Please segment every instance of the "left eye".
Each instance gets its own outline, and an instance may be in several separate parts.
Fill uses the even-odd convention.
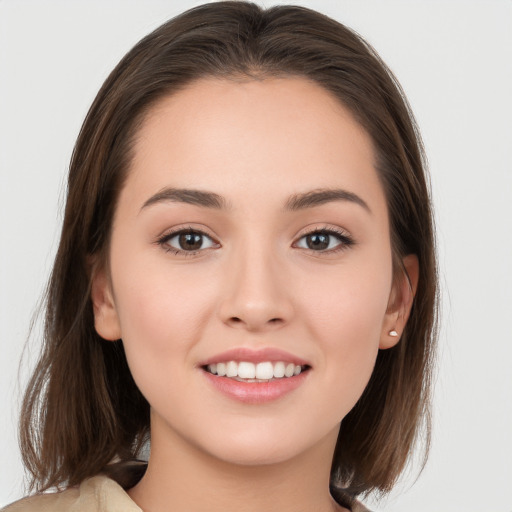
[[[303,236],[299,240],[296,245],[297,247],[316,251],[327,251],[338,247],[343,244],[349,244],[348,236],[346,237],[337,233],[326,231],[317,231]]]
[[[160,242],[179,251],[192,252],[213,247],[215,244],[213,240],[206,234],[196,231],[192,231],[181,231],[167,236]]]

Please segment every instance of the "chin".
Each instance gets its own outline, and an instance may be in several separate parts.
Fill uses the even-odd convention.
[[[293,459],[303,452],[305,448],[298,446],[268,446],[261,443],[254,443],[254,441],[250,444],[238,445],[232,446],[228,449],[221,452],[218,450],[209,453],[226,464],[252,467],[257,466],[266,466],[270,465],[281,464]]]
[[[332,454],[336,441],[339,428],[339,424],[326,433],[322,432],[302,432],[298,429],[291,433],[289,425],[284,432],[280,429],[267,429],[261,428],[245,429],[241,431],[231,431],[229,436],[213,436],[200,448],[205,452],[224,463],[242,466],[265,466],[285,463],[306,455],[323,445],[328,446],[328,452]]]

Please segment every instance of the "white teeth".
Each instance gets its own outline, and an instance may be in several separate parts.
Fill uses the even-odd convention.
[[[271,362],[264,362],[262,363],[258,363],[256,366],[256,372],[255,376],[257,379],[264,380],[268,380],[273,378],[274,376],[274,370],[273,366]]]
[[[221,376],[225,376],[226,374],[226,364],[224,363],[217,363],[216,367],[216,371],[217,375]],[[215,372],[210,372],[213,373]]]
[[[230,361],[226,362],[207,365],[207,369],[210,373],[231,378],[245,379],[253,382],[266,381],[273,379],[287,378],[298,375],[302,372],[302,366],[291,363],[286,363],[281,361],[273,363],[271,362],[261,362],[256,364],[249,362],[243,362]]]
[[[273,372],[273,376],[276,378],[281,378],[285,376],[285,364],[282,362],[278,362],[274,364]]]
[[[237,371],[238,377],[239,377],[243,379],[254,379],[256,376],[256,368],[254,364],[249,362],[242,362],[238,363],[238,373]]]
[[[226,366],[226,377],[234,377],[238,376],[238,364],[234,361],[229,361]]]

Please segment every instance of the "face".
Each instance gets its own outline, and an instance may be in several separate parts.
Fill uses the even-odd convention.
[[[134,157],[114,218],[108,272],[98,272],[93,283],[96,329],[106,339],[122,338],[133,377],[152,408],[152,439],[166,437],[224,461],[246,464],[263,464],[288,460],[328,440],[333,448],[340,422],[355,404],[370,378],[379,348],[387,348],[397,341],[388,335],[397,322],[387,208],[384,193],[374,167],[374,154],[370,138],[343,106],[322,88],[303,79],[286,78],[255,81],[202,80],[161,101],[147,116],[136,141]]]

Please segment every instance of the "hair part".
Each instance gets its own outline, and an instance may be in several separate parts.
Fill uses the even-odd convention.
[[[23,459],[37,491],[61,485],[75,485],[88,477],[108,469],[110,462],[136,459],[149,435],[149,406],[133,380],[126,361],[122,341],[106,342],[96,333],[90,296],[91,260],[101,265],[108,261],[109,243],[116,203],[130,166],[136,136],[145,116],[158,101],[197,80],[210,77],[229,79],[264,79],[268,77],[302,77],[320,85],[346,106],[372,139],[376,157],[375,166],[387,198],[395,279],[404,275],[402,257],[414,253],[419,259],[419,280],[414,304],[400,342],[393,348],[379,352],[371,379],[358,403],[342,422],[332,466],[331,485],[356,494],[390,490],[405,466],[419,434],[423,432],[427,449],[430,436],[430,396],[436,332],[437,278],[433,222],[422,142],[410,108],[397,80],[369,44],[351,30],[324,15],[302,7],[278,6],[266,10],[241,0],[206,4],[188,11],[162,25],[139,42],[118,64],[101,88],[84,121],[70,163],[67,200],[60,242],[47,292],[44,343],[39,363],[29,384],[22,407],[20,437]]]

